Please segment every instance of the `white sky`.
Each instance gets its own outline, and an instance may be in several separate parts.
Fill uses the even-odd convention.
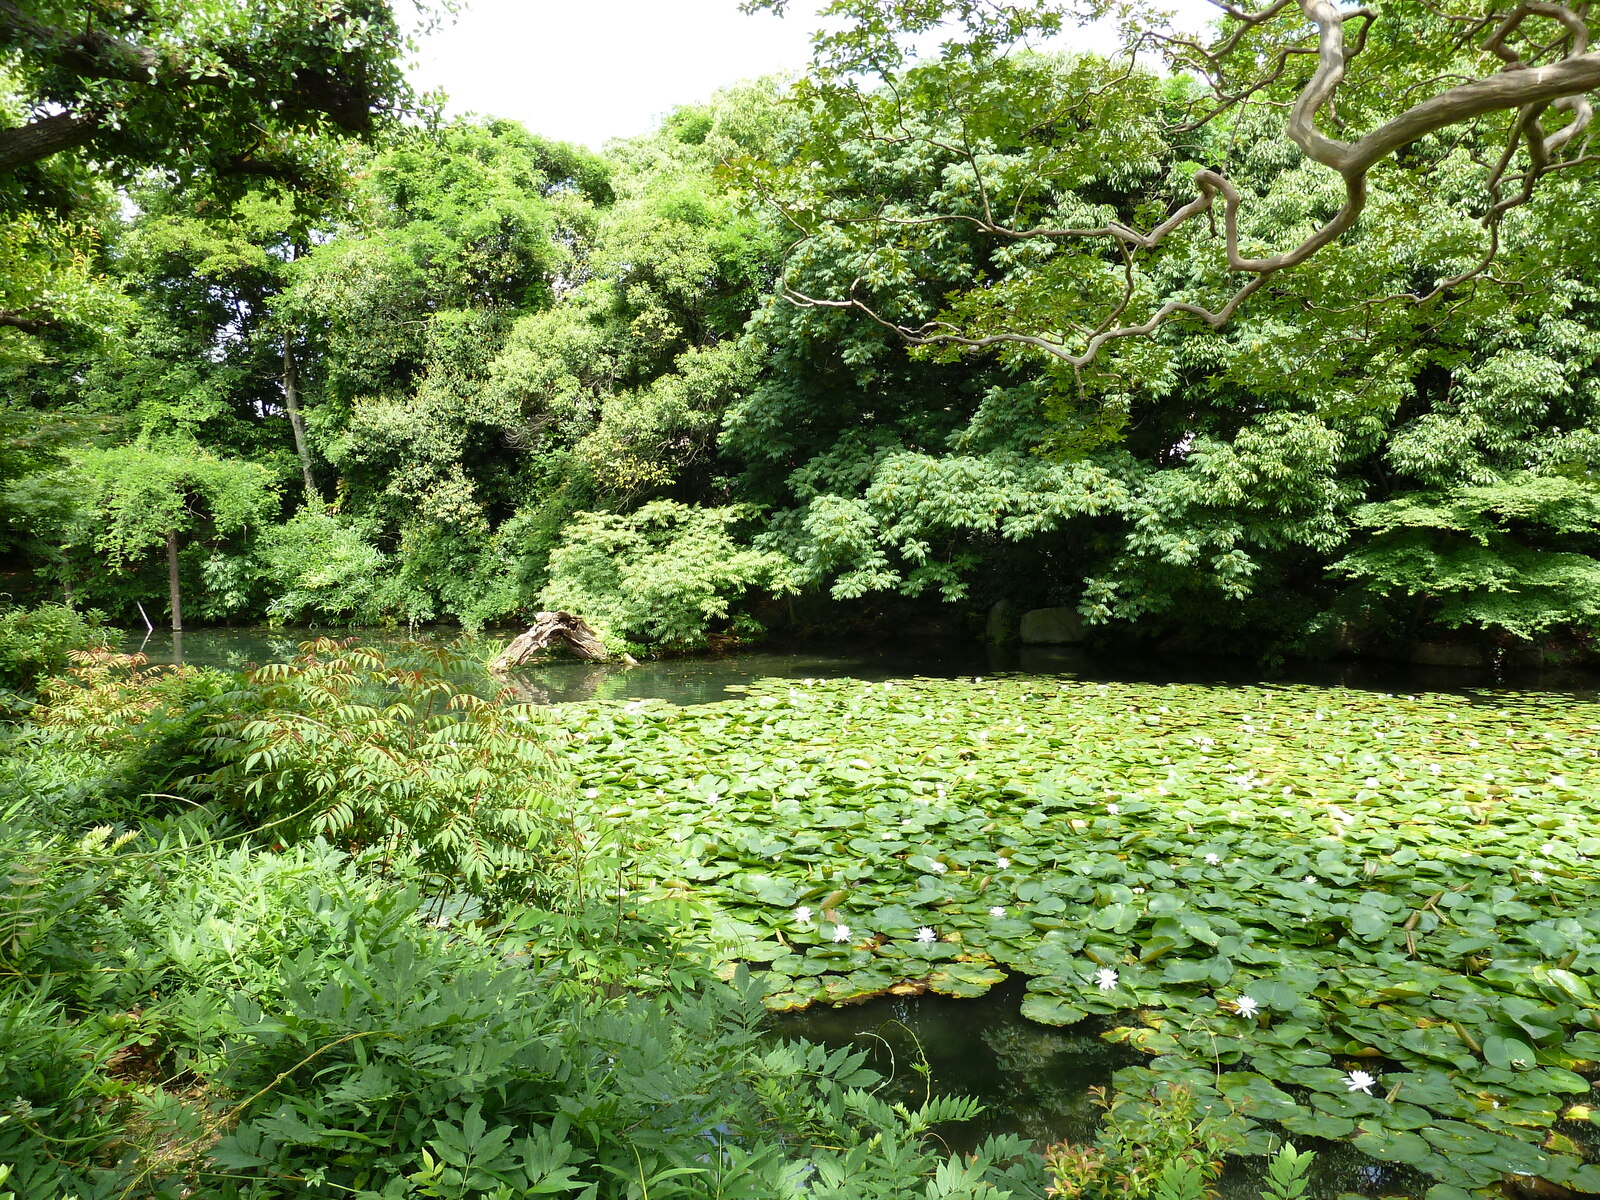
[[[737,0],[472,0],[457,21],[424,42],[412,80],[423,89],[443,88],[450,96],[447,113],[502,116],[520,121],[536,134],[599,148],[606,139],[644,133],[676,105],[705,101],[720,86],[806,64],[819,0],[791,0],[789,15],[781,19],[765,12],[748,16],[739,11]],[[1063,40],[1086,49],[1109,51],[1115,43],[1107,31],[1074,31]],[[1205,8],[1194,0],[1177,0],[1182,9]]]
[[[458,21],[425,41],[412,80],[423,88],[441,87],[451,96],[447,112],[501,116],[519,120],[534,133],[599,148],[606,139],[643,133],[676,105],[704,101],[720,86],[784,69],[800,69],[808,60],[815,3],[796,0],[788,17],[741,14],[736,0],[471,0]]]

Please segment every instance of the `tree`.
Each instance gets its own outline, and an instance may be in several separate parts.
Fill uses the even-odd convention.
[[[159,446],[135,444],[112,449],[80,451],[65,470],[62,484],[75,494],[75,518],[62,540],[69,547],[86,545],[103,556],[114,569],[142,560],[156,546],[165,546],[172,627],[175,632],[183,629],[179,557],[181,535],[204,529],[215,535],[233,534],[262,524],[277,513],[278,500],[270,472],[259,465],[209,456],[198,445],[173,443]]]
[[[402,73],[409,42],[387,0],[157,0],[136,5],[68,0],[0,0],[0,266],[9,247],[26,240],[29,216],[57,220],[103,204],[105,184],[125,184],[139,172],[151,170],[229,201],[263,179],[277,182],[304,199],[339,189],[346,169],[343,140],[371,138],[419,106]],[[39,334],[74,316],[58,281],[46,280],[32,289],[0,288],[0,326]],[[61,252],[38,251],[35,270],[54,269]],[[418,10],[427,22],[433,7],[425,2]]]
[[[6,57],[8,89],[27,112],[23,119],[0,128],[0,195],[11,204],[31,208],[29,177],[19,172],[62,152],[83,149],[116,172],[154,166],[188,177],[275,175],[303,178],[315,163],[308,135],[326,131],[365,136],[413,103],[402,69],[406,40],[386,0],[160,0],[138,5],[76,3],[71,0],[0,0],[0,52]]]
[[[1590,16],[1551,0],[1523,0],[1456,9],[1416,0],[1376,8],[1341,9],[1330,0],[1274,0],[1251,7],[1222,3],[1219,26],[1210,38],[1184,36],[1125,9],[1126,63],[1086,74],[1067,90],[1051,94],[1018,44],[1061,31],[1068,11],[1050,0],[1005,5],[978,0],[836,0],[825,13],[845,26],[818,36],[814,74],[800,90],[815,131],[796,151],[800,166],[755,177],[801,234],[800,277],[790,276],[785,294],[797,305],[853,310],[919,346],[1018,351],[1079,369],[1094,363],[1108,346],[1182,320],[1221,329],[1242,305],[1353,231],[1373,199],[1375,176],[1396,171],[1421,174],[1463,155],[1479,166],[1477,246],[1463,267],[1370,301],[1425,305],[1483,275],[1498,253],[1502,221],[1557,173],[1589,177],[1600,156],[1588,154],[1589,92],[1600,86],[1600,53],[1590,52]],[[1279,128],[1313,169],[1289,186],[1326,189],[1309,222],[1274,243],[1251,237],[1250,209],[1272,207],[1278,197],[1242,189],[1230,164],[1285,111]],[[978,237],[996,261],[1043,263],[1054,292],[1019,308],[1014,293],[979,273],[951,294],[916,292],[918,256],[944,239]],[[913,149],[946,185],[924,209],[857,187],[834,200],[828,188],[880,150]],[[1151,142],[1117,165],[1142,179],[1131,204],[1120,207],[1078,187],[1088,146],[1118,137],[1107,122],[1127,122]],[[807,287],[808,243],[849,264],[819,289]],[[1162,255],[1192,259],[1190,278],[1162,288]],[[912,43],[954,26],[937,56],[913,62]],[[1159,82],[1135,60],[1140,52],[1162,55],[1172,74]],[[1027,133],[1034,145],[1000,154],[996,143]],[[786,0],[753,0],[755,6],[782,10]],[[999,90],[1012,97],[1010,112],[993,103]],[[1058,135],[1064,126],[1085,134],[1067,143]]]

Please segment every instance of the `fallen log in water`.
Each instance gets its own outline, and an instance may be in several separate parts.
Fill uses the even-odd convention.
[[[536,613],[533,625],[511,642],[489,665],[489,671],[496,676],[503,676],[520,666],[535,653],[563,645],[582,660],[596,662],[606,661],[609,655],[599,636],[578,616],[562,611]]]

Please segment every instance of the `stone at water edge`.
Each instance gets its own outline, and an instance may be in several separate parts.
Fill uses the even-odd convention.
[[[1032,610],[1023,614],[1020,625],[1020,642],[1030,645],[1047,645],[1078,644],[1085,640],[1084,622],[1080,614],[1074,609],[1066,607],[1051,607]]]

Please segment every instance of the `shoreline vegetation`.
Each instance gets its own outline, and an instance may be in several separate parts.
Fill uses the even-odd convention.
[[[1600,641],[1600,160],[1593,146],[1600,9],[1553,0],[1239,1],[1190,32],[1157,5],[998,0],[832,0],[801,72],[733,83],[596,152],[494,116],[453,118],[407,80],[407,60],[457,0],[0,0],[0,1200],[1331,1200],[1396,1188],[1413,1200],[1594,1200],[1600,1193]],[[974,1000],[1007,981],[1023,1021],[1134,1055],[1078,1103],[1096,1122],[1049,1146],[1008,1134],[944,1144],[982,1101],[943,1092],[916,1051],[886,1080],[861,1051],[772,1036],[772,1015],[877,998]],[[602,663],[486,675],[502,643],[445,647],[408,634],[439,623],[556,639],[639,672],[740,651],[682,707],[640,698]],[[801,634],[947,640],[966,669],[875,649],[861,672],[769,671],[750,647]],[[1068,50],[1074,20],[1115,7],[1120,50]],[[170,628],[170,664],[116,651],[112,628]],[[270,632],[234,655],[201,653],[202,630],[263,623]],[[505,30],[545,55],[607,54],[619,22],[577,46]]]
[[[1094,1027],[1140,1056],[1116,1074],[1098,1141],[1039,1153],[1014,1137],[983,1144],[961,1185],[1032,1197],[1065,1181],[1091,1195],[1128,1169],[1196,1171],[1189,1194],[1203,1196],[1227,1155],[1278,1155],[1337,1142],[1403,1170],[1436,1200],[1527,1174],[1582,1193],[1600,1181],[1590,1095],[1600,1064],[1600,826],[1594,792],[1600,705],[1555,693],[1392,694],[1317,687],[1086,682],[1056,677],[753,681],[738,698],[685,708],[655,701],[495,706],[447,683],[448,652],[425,644],[381,650],[325,639],[247,676],[80,650],[11,724],[0,783],[4,806],[7,1085],[20,1097],[0,1131],[13,1188],[236,1188],[239,1194],[437,1194],[445,1178],[568,1194],[681,1170],[687,1197],[714,1175],[753,1189],[792,1185],[794,1164],[843,1182],[860,1168],[893,1190],[942,1170],[927,1131],[973,1114],[973,1101],[932,1094],[920,1113],[877,1100],[860,1054],[760,1040],[760,1012],[891,995],[977,996],[1011,975],[1026,979],[1021,1014],[1045,1025]],[[557,1027],[565,1058],[610,1054],[604,1080],[637,1068],[638,1106],[600,1109],[547,1054]],[[714,1167],[676,1104],[719,1104]],[[660,1131],[656,1158],[617,1166],[642,1127]],[[366,1129],[407,1128],[393,1153],[363,1150]],[[1312,1165],[1291,1156],[1273,1164],[1303,1180]],[[646,1081],[670,1068],[682,1093]]]

